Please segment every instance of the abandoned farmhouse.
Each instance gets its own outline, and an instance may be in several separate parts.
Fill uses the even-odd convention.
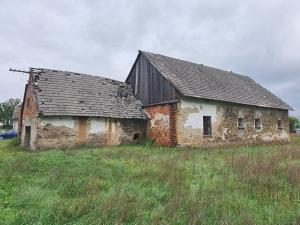
[[[101,77],[46,69],[32,69],[30,71],[30,77],[25,91],[21,116],[21,144],[31,149],[63,147],[74,147],[75,145],[88,144],[99,146],[108,145],[116,145],[122,143],[126,143],[145,135],[147,122],[147,117],[141,105],[138,101],[132,94],[130,86],[125,83]]]
[[[289,141],[288,118],[288,112],[293,109],[279,98],[248,77],[202,65],[140,50],[125,82],[117,81],[102,77],[55,70],[31,68],[28,82],[25,89],[24,97],[19,119],[19,130],[22,145],[32,149],[63,147],[72,147],[83,144],[100,146],[134,142],[140,138],[147,137],[162,145],[169,146],[210,146],[239,143],[279,141]]]

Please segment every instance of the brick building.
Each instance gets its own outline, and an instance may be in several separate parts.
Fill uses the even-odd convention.
[[[63,147],[72,147],[76,145],[84,144],[101,146],[104,145],[113,145],[128,142],[132,142],[146,134],[147,117],[139,101],[133,96],[130,86],[123,82],[100,77],[69,72],[45,69],[37,69],[31,68],[29,74],[29,80],[25,91],[21,113],[21,122],[20,126],[21,136],[21,144],[26,147],[32,149]]]
[[[243,143],[263,141],[289,141],[288,111],[293,109],[290,106],[247,76],[241,75],[186,61],[144,51],[139,51],[138,55],[126,80],[133,90],[134,95],[141,101],[150,118],[150,124],[147,135],[159,144],[173,146],[205,146],[220,145],[232,143]]]

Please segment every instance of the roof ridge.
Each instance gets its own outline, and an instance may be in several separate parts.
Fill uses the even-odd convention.
[[[223,69],[220,69],[216,67],[194,62],[183,59],[178,58],[165,55],[159,53],[155,53],[147,51],[142,50],[138,50],[139,52],[146,53],[145,55],[150,54],[164,57],[181,61],[186,63],[193,64],[198,66],[202,66],[208,68],[213,69],[224,72],[231,74],[229,75],[234,75],[244,77],[250,77],[247,75],[242,75],[242,74],[227,70]]]
[[[71,73],[73,75],[81,76],[81,75],[85,76],[96,77],[102,79],[104,79],[118,82],[124,84],[128,85],[125,82],[118,80],[110,78],[100,75],[95,75],[83,73],[73,72],[74,71],[60,70],[55,69],[43,68],[36,68],[34,69],[39,69],[43,71],[43,70],[55,72],[64,73]]]

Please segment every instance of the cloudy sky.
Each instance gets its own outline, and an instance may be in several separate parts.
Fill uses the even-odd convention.
[[[26,74],[12,73],[8,72],[10,67],[25,69],[29,67],[41,67],[65,70],[105,76],[120,80],[125,79],[139,49],[155,52],[247,75],[251,77],[291,105],[297,111],[292,114],[300,116],[300,5],[299,1],[277,0],[252,1],[224,0],[216,1],[198,0],[184,1],[174,0],[170,1],[154,0],[147,1],[137,0],[124,1],[76,0],[53,0],[49,1],[35,0],[20,1],[16,0],[0,0],[0,102],[12,97],[21,99],[27,78]]]

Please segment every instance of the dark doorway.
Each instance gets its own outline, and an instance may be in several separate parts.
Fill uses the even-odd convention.
[[[212,132],[211,131],[211,116],[203,116],[203,135],[206,136],[211,136]]]
[[[133,138],[135,141],[139,139],[139,133],[134,133],[134,137]]]
[[[31,131],[31,126],[25,126],[25,133],[24,144],[26,148],[30,148]]]

